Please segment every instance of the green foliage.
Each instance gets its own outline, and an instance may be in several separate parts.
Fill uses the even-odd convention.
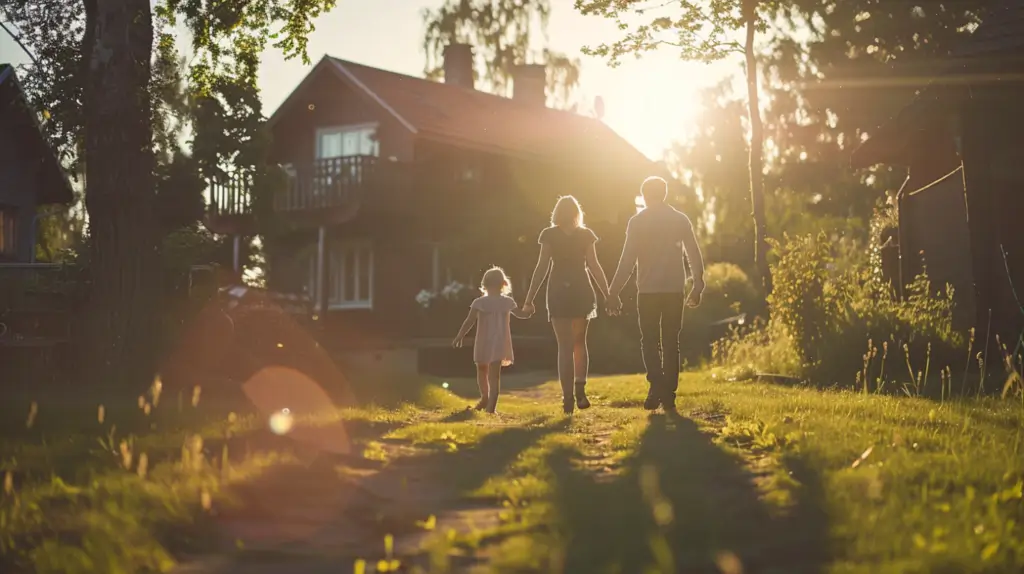
[[[698,327],[742,313],[752,313],[757,307],[763,296],[744,270],[734,263],[712,263],[705,268],[705,288],[700,306],[695,309],[685,311],[685,328]]]
[[[682,59],[711,63],[732,54],[743,54],[744,46],[733,39],[731,33],[742,28],[745,22],[741,14],[741,6],[751,2],[742,0],[730,0],[707,3],[687,0],[653,5],[642,2],[620,2],[612,0],[575,0],[575,8],[585,15],[593,15],[615,20],[618,29],[626,32],[622,38],[593,47],[584,47],[585,54],[608,58],[610,65],[617,66],[624,55],[638,55],[667,46],[678,50]],[[633,16],[643,20],[643,25],[631,21]],[[764,30],[763,20],[759,26]]]
[[[816,237],[808,236],[791,239],[785,235],[785,243],[773,242],[773,248],[778,259],[773,268],[776,283],[775,290],[767,299],[771,309],[771,319],[777,323],[785,335],[797,345],[797,350],[803,360],[810,364],[816,363],[819,348],[829,330],[834,328],[844,311],[844,303],[847,298],[842,285],[830,280],[831,249],[826,236],[821,234]]]
[[[789,238],[773,246],[779,258],[774,266],[775,290],[769,298],[770,321],[750,332],[736,334],[716,346],[716,362],[752,370],[768,370],[810,379],[819,384],[849,384],[857,381],[873,390],[882,390],[888,384],[901,379],[920,391],[920,385],[927,385],[928,365],[934,361],[933,375],[950,366],[963,367],[965,340],[952,326],[953,293],[949,288],[937,295],[925,274],[907,286],[905,300],[899,300],[872,274],[866,259],[845,269],[837,268],[834,243],[825,235]]]
[[[425,9],[422,14],[425,26],[423,46],[426,57],[424,72],[428,78],[440,79],[443,72],[443,50],[449,43],[467,43],[473,46],[477,63],[474,75],[485,82],[485,88],[499,95],[509,95],[514,66],[526,63],[532,57],[534,63],[546,64],[547,70],[547,91],[550,100],[556,107],[567,108],[572,104],[573,94],[579,82],[580,64],[578,59],[545,48],[539,52],[532,51],[537,35],[545,35],[551,9],[550,0],[446,0],[437,10]]]

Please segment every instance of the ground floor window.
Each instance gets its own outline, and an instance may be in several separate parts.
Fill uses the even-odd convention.
[[[371,309],[373,304],[374,274],[374,259],[371,244],[364,242],[344,242],[328,244],[328,255],[324,271],[327,277],[328,294],[328,309]],[[307,291],[316,302],[318,281],[317,268],[317,255],[314,248],[309,261],[309,274],[307,284]]]

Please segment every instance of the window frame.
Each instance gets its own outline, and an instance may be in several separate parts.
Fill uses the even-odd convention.
[[[328,256],[324,270],[327,275],[328,291],[327,310],[372,310],[374,306],[375,276],[375,255],[372,243],[365,240],[332,242],[328,248]],[[316,303],[317,255],[315,249],[310,255],[306,289]],[[346,287],[349,278],[348,271],[345,267],[349,254],[354,254],[356,273],[353,282],[355,297],[346,301]],[[365,271],[367,294],[362,293],[364,267]]]
[[[379,126],[378,122],[363,122],[365,123],[353,124],[335,125],[318,127],[315,131],[315,136],[314,148],[315,160],[332,159],[336,157],[358,157],[368,155],[372,157],[380,157],[380,141],[378,136]],[[322,140],[325,135],[341,134],[342,136],[346,133],[368,131],[372,132],[373,140],[373,149],[371,154],[358,154],[324,157],[322,151]]]

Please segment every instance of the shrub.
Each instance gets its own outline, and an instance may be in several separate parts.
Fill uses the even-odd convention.
[[[762,296],[758,289],[743,270],[737,265],[730,263],[714,263],[705,268],[705,280],[706,284],[701,305],[697,308],[687,312],[686,318],[700,324],[709,324],[745,312],[750,312],[755,308]]]
[[[834,263],[835,244],[824,235],[789,238],[772,244],[778,259],[773,266],[774,290],[769,300],[770,318],[766,325],[760,325],[744,333],[736,333],[716,345],[715,359],[716,363],[809,378],[818,383],[845,384],[856,381],[865,388],[877,389],[896,379],[909,380],[916,390],[926,382],[932,362],[931,374],[964,359],[963,337],[952,329],[952,289],[947,287],[942,295],[936,296],[925,273],[905,289],[908,295],[903,301],[893,298],[867,261],[839,270]]]

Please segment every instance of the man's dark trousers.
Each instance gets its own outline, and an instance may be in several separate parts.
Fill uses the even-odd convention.
[[[652,394],[666,402],[674,401],[681,364],[680,357],[679,338],[682,325],[685,294],[681,293],[639,293],[637,300],[639,329],[640,327],[642,353]]]

